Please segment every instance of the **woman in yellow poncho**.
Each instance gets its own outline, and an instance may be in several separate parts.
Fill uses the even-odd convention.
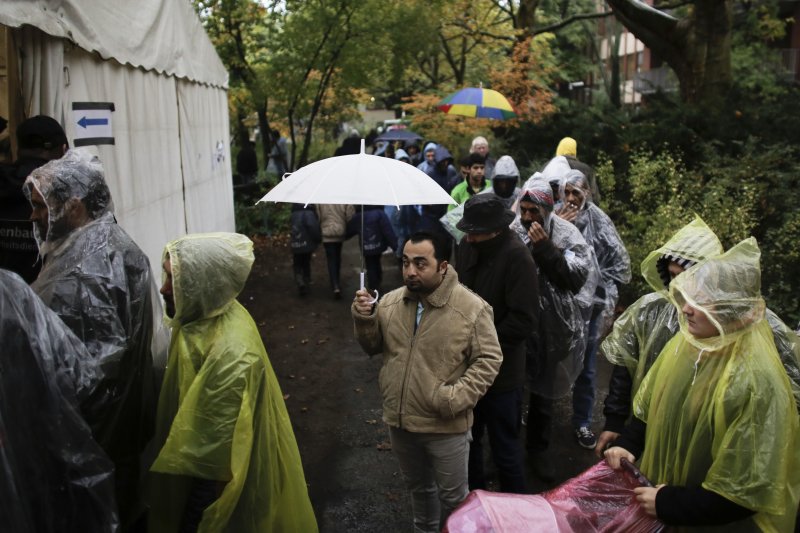
[[[257,329],[248,312],[235,299],[244,286],[253,262],[252,242],[243,235],[218,233],[187,236],[167,244],[164,256],[165,281],[162,291],[173,330],[168,363],[159,401],[156,438],[161,450],[152,467],[150,532],[250,533],[255,532],[314,532],[318,530],[308,495],[299,453],[283,397]]]
[[[606,451],[606,459],[616,468],[622,456],[632,461],[641,454],[641,469],[658,487],[635,489],[645,511],[672,526],[725,526],[725,531],[792,531],[800,492],[798,418],[788,378],[779,359],[769,325],[764,318],[764,302],[760,295],[759,251],[755,239],[747,239],[724,254],[701,262],[672,280],[669,294],[680,311],[680,332],[669,341],[641,385],[634,401],[634,419],[613,448]]]

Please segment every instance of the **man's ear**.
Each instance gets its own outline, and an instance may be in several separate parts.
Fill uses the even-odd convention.
[[[449,266],[448,261],[444,260],[439,263],[439,269],[440,273],[445,274],[446,274],[448,266]]]

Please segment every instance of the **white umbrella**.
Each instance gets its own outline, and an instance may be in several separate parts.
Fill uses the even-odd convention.
[[[285,202],[310,204],[396,205],[416,205],[457,204],[447,192],[425,173],[413,166],[394,159],[366,154],[364,150],[364,139],[361,143],[361,153],[327,158],[310,164],[284,176],[283,180],[266,194],[259,202]]]
[[[365,141],[361,139],[361,153],[327,158],[310,164],[288,174],[258,202],[287,202],[305,204],[396,205],[426,205],[457,204],[447,192],[427,174],[412,165],[389,158],[365,154]],[[363,249],[362,251],[361,287],[364,285]],[[363,232],[363,212],[362,208],[362,236]]]

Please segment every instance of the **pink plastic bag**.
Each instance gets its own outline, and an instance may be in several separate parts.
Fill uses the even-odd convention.
[[[604,460],[554,489],[540,495],[522,495],[473,491],[449,518],[444,531],[455,533],[523,532],[527,531],[569,533],[609,533],[613,532],[640,533],[656,533],[664,530],[664,525],[657,520],[645,514],[635,499],[633,489],[648,482],[632,467],[615,471],[610,468]]]

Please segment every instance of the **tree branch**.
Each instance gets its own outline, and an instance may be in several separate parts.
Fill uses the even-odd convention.
[[[608,17],[614,15],[614,12],[610,11],[595,13],[589,13],[573,15],[554,24],[538,28],[535,29],[532,33],[533,36],[548,32],[554,32],[568,25],[581,20],[588,20]]]

